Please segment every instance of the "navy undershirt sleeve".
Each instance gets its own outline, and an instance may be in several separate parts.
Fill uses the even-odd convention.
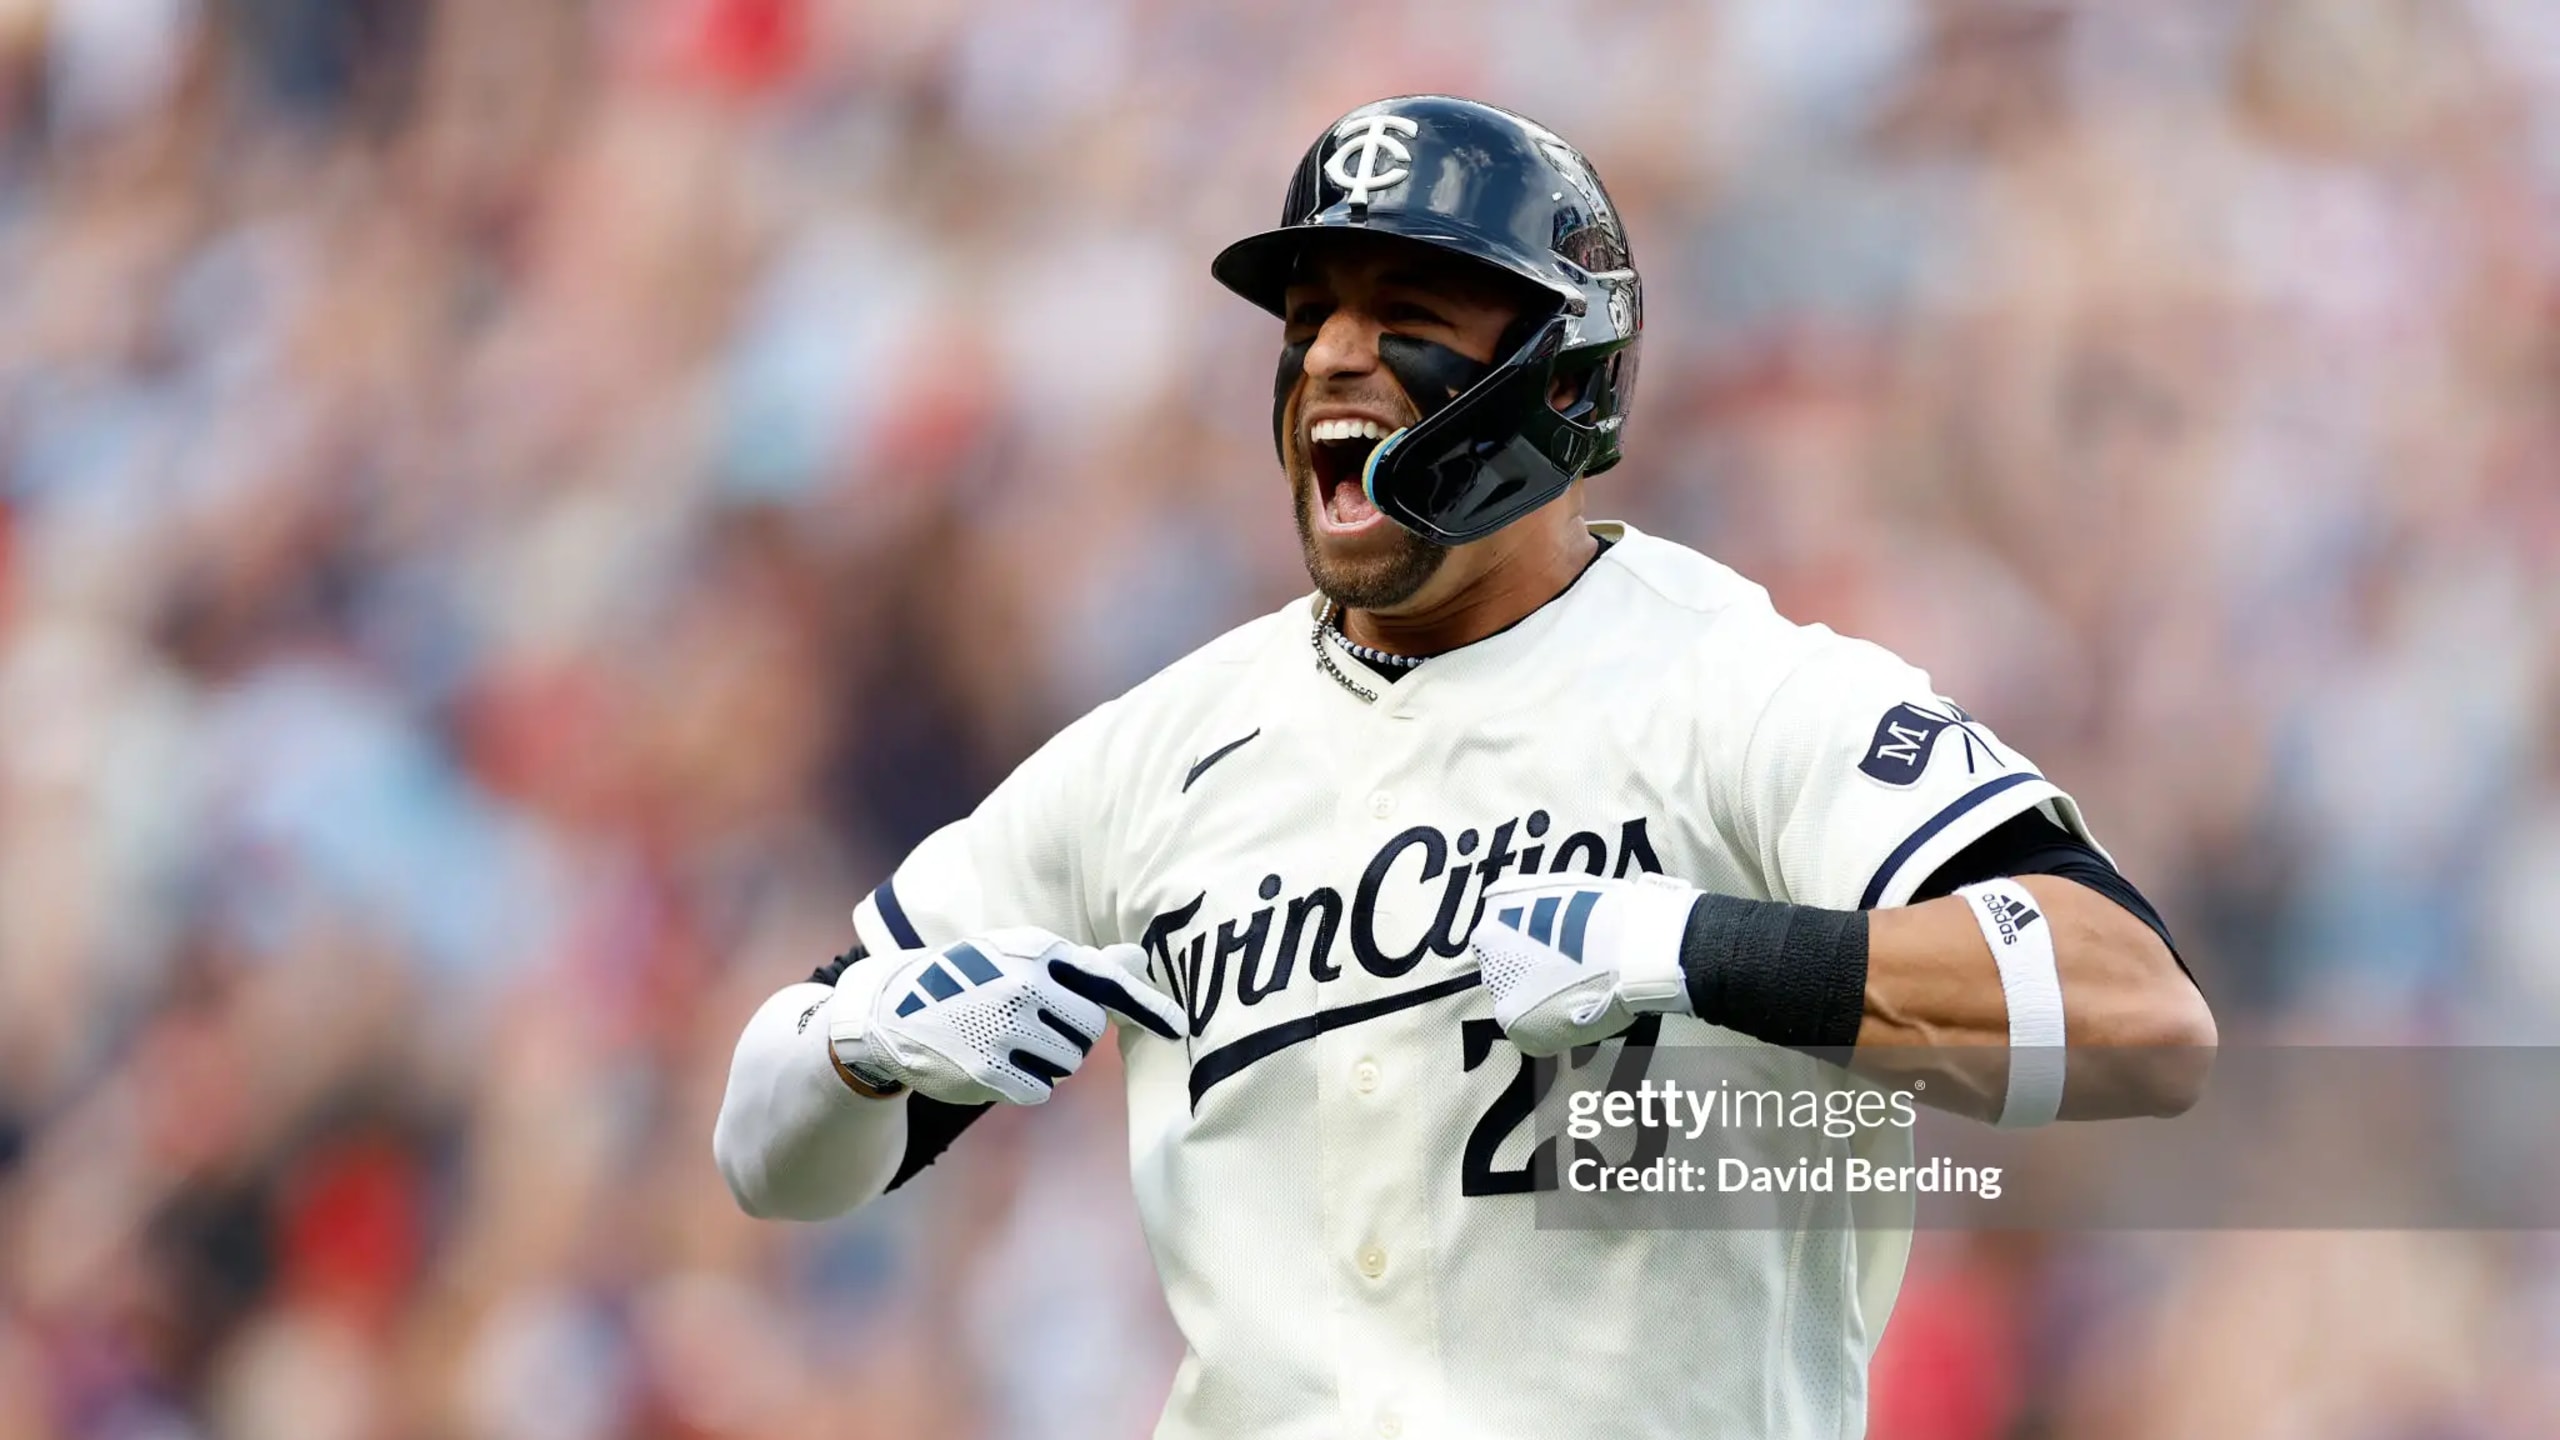
[[[2000,824],[1944,863],[1913,893],[1912,904],[1945,896],[1966,885],[1996,878],[2046,874],[2074,881],[2116,903],[2158,935],[2184,971],[2188,968],[2161,914],[2101,853],[2039,812],[2032,809]]]

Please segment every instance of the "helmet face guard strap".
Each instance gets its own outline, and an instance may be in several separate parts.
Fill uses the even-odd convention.
[[[1362,481],[1372,503],[1403,527],[1441,544],[1458,545],[1484,538],[1561,494],[1589,466],[1599,438],[1592,429],[1556,412],[1550,403],[1567,325],[1560,314],[1537,326],[1509,357],[1489,370],[1443,347],[1393,336],[1381,341],[1382,356],[1424,414],[1422,421],[1379,442],[1367,459]],[[1447,394],[1441,386],[1456,373],[1441,357],[1476,371],[1479,377],[1453,399],[1434,406],[1422,398]]]

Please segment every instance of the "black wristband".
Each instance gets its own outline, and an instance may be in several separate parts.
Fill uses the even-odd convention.
[[[1804,1050],[1846,1050],[1854,1047],[1863,1017],[1868,951],[1868,917],[1864,911],[1827,909],[1709,893],[1693,905],[1683,936],[1681,958],[1693,1015],[1768,1043]]]

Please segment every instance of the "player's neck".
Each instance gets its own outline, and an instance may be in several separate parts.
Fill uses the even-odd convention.
[[[1471,566],[1444,595],[1422,597],[1421,603],[1386,613],[1354,609],[1345,612],[1340,623],[1353,641],[1395,655],[1430,656],[1459,648],[1505,630],[1553,600],[1576,581],[1598,551],[1598,542],[1576,512],[1568,525],[1541,525],[1536,531],[1500,537],[1510,542],[1478,566]]]

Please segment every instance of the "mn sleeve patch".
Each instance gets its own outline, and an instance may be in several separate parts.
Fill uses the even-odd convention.
[[[1857,768],[1871,778],[1891,786],[1908,786],[1917,782],[1925,769],[1934,743],[1942,731],[1953,722],[1952,717],[1929,714],[1910,704],[1896,704],[1880,718],[1868,750]]]
[[[1941,712],[1902,702],[1892,707],[1881,716],[1858,770],[1875,780],[1888,786],[1905,787],[1915,784],[1926,770],[1941,734],[1951,728],[1960,734],[1967,773],[1979,773],[1985,765],[2001,770],[2009,765],[1966,712],[1949,702]]]

